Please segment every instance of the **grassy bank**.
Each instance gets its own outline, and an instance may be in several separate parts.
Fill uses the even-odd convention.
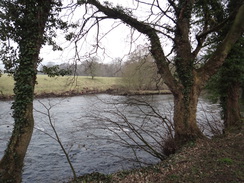
[[[71,92],[84,93],[94,91],[101,92],[109,90],[117,89],[123,87],[122,83],[121,78],[117,77],[96,77],[92,80],[91,77],[85,76],[81,76],[75,77],[71,76],[57,77],[53,77],[51,78],[45,75],[38,75],[37,78],[37,84],[35,89],[35,93],[38,95],[45,94],[59,94],[68,92],[73,91]],[[9,96],[13,95],[13,90],[14,84],[13,77],[12,77],[5,74],[0,77],[0,88],[1,94],[5,96]]]
[[[150,94],[169,93],[169,90],[153,91],[135,91],[126,89],[124,83],[120,77],[96,77],[93,79],[88,76],[79,76],[75,77],[71,76],[57,77],[49,77],[45,75],[37,75],[37,83],[35,88],[35,92],[36,96],[43,97],[66,96],[86,94],[101,93],[114,93],[119,94],[130,95],[137,94],[135,95],[146,94]],[[6,99],[10,98],[13,94],[14,81],[12,76],[9,76],[5,74],[0,77],[0,98],[6,98]]]
[[[149,167],[131,171],[121,172],[109,175],[104,175],[96,173],[81,177],[76,183],[90,182],[97,183],[114,183],[112,182],[126,183],[165,183],[239,183],[244,182],[244,158],[243,154],[244,150],[244,137],[243,128],[239,132],[215,138],[211,140],[207,139],[198,141],[187,145],[179,152],[171,156],[167,159],[159,164]]]

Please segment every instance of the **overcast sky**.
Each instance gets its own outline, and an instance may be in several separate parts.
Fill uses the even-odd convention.
[[[127,25],[121,24],[116,28],[104,37],[101,42],[101,47],[106,48],[103,50],[99,50],[97,55],[103,62],[107,63],[117,58],[122,58],[132,50],[136,47],[137,44],[143,44],[145,37],[142,36],[142,38],[138,40],[136,44],[131,47],[131,30]],[[47,64],[49,62],[61,63],[68,62],[72,62],[74,57],[74,45],[69,43],[63,38],[63,34],[61,33],[56,40],[59,45],[64,48],[64,51],[56,51],[54,52],[50,46],[44,46],[42,50],[40,55],[43,60],[43,64]],[[80,55],[87,55],[92,48],[90,45],[94,44],[95,35],[96,33],[95,28],[92,35],[92,31],[86,39],[86,44],[82,40],[80,44],[84,44],[80,50]],[[106,20],[100,23],[100,28],[101,30],[100,35],[104,34],[112,28],[110,27],[117,25],[119,21],[116,23],[114,23],[114,20]],[[117,4],[132,8],[135,5],[133,0],[109,0],[116,6]],[[82,15],[79,7],[79,11],[76,11],[72,19],[79,19]],[[136,37],[140,34],[134,33]],[[104,55],[104,51],[107,53]]]
[[[133,38],[131,36],[131,29],[127,26],[123,24],[119,26],[104,37],[100,43],[100,46],[105,49],[105,54],[103,49],[98,50],[97,55],[100,59],[102,61],[106,63],[110,62],[117,58],[122,58],[127,59],[124,56],[135,49],[136,49],[137,45],[142,45],[146,46],[148,42],[146,37],[142,36],[132,45],[130,44],[132,39],[133,39],[138,38],[139,34],[135,30]],[[43,60],[42,64],[44,65],[50,62],[57,64],[65,63],[69,62],[70,63],[74,62],[74,57],[75,53],[74,48],[74,44],[71,44],[64,39],[64,33],[59,30],[57,36],[56,40],[57,44],[61,46],[65,50],[61,51],[52,51],[51,46],[43,46],[40,56]],[[86,38],[85,41],[80,41],[79,48],[79,53],[81,60],[86,58],[94,47],[96,34],[96,29],[93,29]],[[100,36],[104,34],[114,26],[118,25],[119,21],[117,20],[115,24],[113,20],[106,20],[100,23]],[[135,8],[138,4],[133,0],[108,0],[115,6],[119,4],[124,7]],[[79,19],[82,20],[82,8],[79,7],[78,11],[75,11],[73,17],[72,15],[72,20],[75,21]],[[141,18],[141,17],[145,16],[146,12],[143,5],[135,11],[133,11],[137,16]],[[61,12],[64,14],[69,14],[68,10]],[[64,3],[70,2],[73,0],[64,0]]]

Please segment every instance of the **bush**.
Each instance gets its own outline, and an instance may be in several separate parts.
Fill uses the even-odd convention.
[[[172,138],[170,137],[164,141],[163,146],[163,153],[167,156],[168,156],[175,153],[177,149],[177,146],[175,140]]]

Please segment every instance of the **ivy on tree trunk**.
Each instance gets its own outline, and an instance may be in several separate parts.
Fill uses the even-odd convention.
[[[43,38],[45,26],[52,6],[52,0],[26,0],[24,1],[17,1],[12,3],[9,10],[15,13],[12,18],[15,28],[15,39],[19,47],[19,56],[16,64],[17,66],[14,75],[15,84],[14,91],[15,95],[12,107],[13,108],[14,128],[11,137],[4,155],[0,162],[0,182],[21,182],[22,178],[22,170],[24,159],[32,134],[34,126],[33,111],[33,106],[34,88],[36,80],[37,66],[39,60],[38,58],[41,46],[44,42]]]

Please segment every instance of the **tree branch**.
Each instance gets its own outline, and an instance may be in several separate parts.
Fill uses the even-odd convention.
[[[244,14],[244,5],[242,5],[239,9],[235,18],[232,26],[230,30],[223,41],[217,48],[215,52],[214,52],[212,56],[208,61],[202,68],[198,69],[198,73],[200,77],[201,75],[201,84],[203,85],[209,78],[211,76],[216,73],[217,69],[222,65],[229,52],[235,43],[240,37],[243,33],[244,29],[244,24],[243,20]]]
[[[155,60],[158,67],[158,73],[162,75],[165,80],[165,82],[171,90],[173,93],[177,91],[177,87],[176,82],[177,82],[170,72],[168,63],[161,46],[160,40],[156,32],[158,32],[156,30],[146,23],[144,22],[139,21],[131,16],[127,15],[123,10],[114,8],[111,8],[107,6],[104,6],[97,1],[98,0],[87,0],[86,3],[96,6],[98,10],[102,12],[109,17],[113,19],[119,19],[130,26],[134,28],[139,32],[146,35],[149,39],[151,44],[151,50],[150,50]]]

